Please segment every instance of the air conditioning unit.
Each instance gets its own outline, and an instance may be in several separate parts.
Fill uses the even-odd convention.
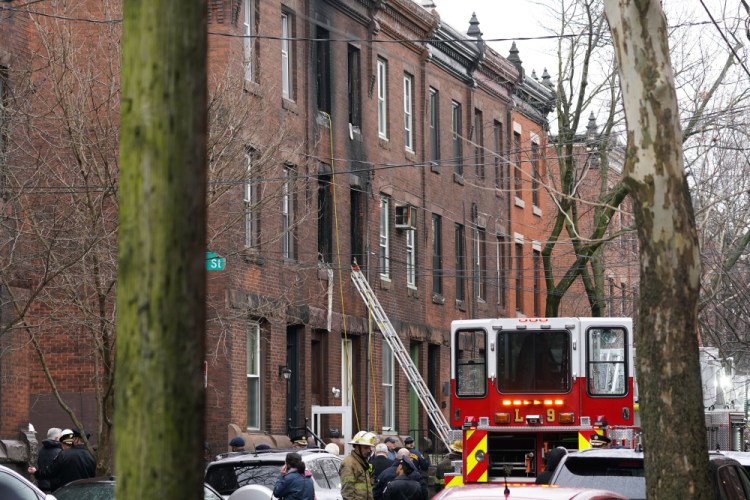
[[[416,229],[417,212],[416,207],[409,205],[395,206],[395,225],[396,229],[408,230],[412,230]]]

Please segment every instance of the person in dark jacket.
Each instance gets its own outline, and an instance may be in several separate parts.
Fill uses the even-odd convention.
[[[80,479],[91,478],[95,476],[96,470],[96,463],[93,457],[84,446],[81,434],[77,429],[73,430],[66,429],[62,431],[60,439],[63,446],[62,450],[50,465],[39,471],[34,471],[37,478],[50,480],[55,484],[61,487],[72,481]]]
[[[285,464],[281,469],[281,475],[276,482],[273,491],[273,496],[282,500],[314,500],[315,496],[313,483],[310,472],[305,470],[305,465],[299,453],[293,452],[286,455]]]
[[[390,482],[397,477],[397,470],[399,461],[403,459],[409,460],[409,450],[405,448],[401,448],[396,455],[396,459],[393,464],[382,472],[379,476],[373,488],[373,500],[382,500],[384,497],[384,492]],[[426,482],[421,475],[416,469],[416,467],[412,467],[414,470],[408,476],[419,483],[425,497],[425,499],[428,495],[428,490]]]
[[[375,446],[375,452],[371,459],[373,476],[373,477],[376,482],[381,472],[392,465],[394,461],[387,457],[388,449],[386,445],[382,443],[380,443]]]
[[[563,447],[557,447],[552,450],[550,450],[544,459],[545,461],[545,470],[538,475],[536,479],[536,484],[548,484],[551,479],[556,468],[562,459],[567,453],[567,449]]]
[[[39,451],[37,465],[37,471],[49,467],[57,456],[62,450],[62,446],[59,440],[62,432],[60,428],[50,428],[47,433],[47,438],[42,443],[42,447]],[[50,493],[56,489],[58,485],[51,479],[42,479],[37,476],[37,485],[44,493]]]
[[[418,481],[410,477],[410,473],[417,472],[411,460],[407,458],[403,458],[397,462],[396,477],[390,481],[383,493],[384,500],[427,500],[426,492],[422,488]]]

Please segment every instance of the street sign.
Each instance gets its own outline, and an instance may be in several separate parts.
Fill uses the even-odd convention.
[[[226,259],[220,256],[214,252],[206,252],[206,271],[213,271],[224,270],[226,265]]]

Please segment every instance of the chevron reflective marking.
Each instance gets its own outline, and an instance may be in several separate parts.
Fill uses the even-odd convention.
[[[465,437],[465,473],[466,483],[488,482],[488,468],[489,458],[487,455],[487,431],[481,430],[470,430],[466,430]],[[477,452],[482,452],[485,458],[481,462],[476,459]]]

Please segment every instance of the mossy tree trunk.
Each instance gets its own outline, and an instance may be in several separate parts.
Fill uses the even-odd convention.
[[[202,498],[202,447],[204,432],[204,396],[202,365],[204,358],[205,302],[206,167],[207,95],[206,61],[207,41],[206,0],[124,0],[120,161],[121,169],[120,196],[119,259],[117,294],[117,350],[115,438],[115,464],[118,498],[151,499]]]
[[[649,499],[711,498],[697,339],[697,311],[701,265],[694,215],[683,166],[682,137],[672,68],[669,55],[666,21],[659,0],[604,0],[605,11],[614,38],[627,123],[628,145],[624,174],[634,200],[634,208],[641,249],[640,276],[641,295],[637,344],[639,363],[637,370],[645,448],[647,495]]]

